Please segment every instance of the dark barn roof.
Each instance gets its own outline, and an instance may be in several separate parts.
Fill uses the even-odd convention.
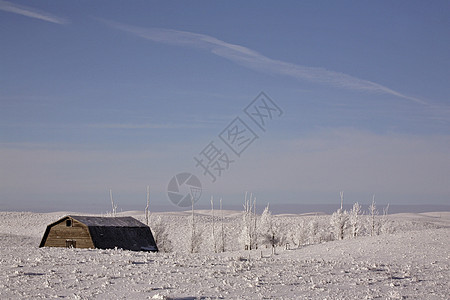
[[[45,243],[46,238],[52,226],[70,218],[74,219],[87,226],[95,248],[104,249],[109,249],[120,248],[125,250],[140,251],[158,251],[153,236],[149,227],[141,222],[131,217],[99,217],[83,216],[69,215],[47,226],[47,229],[42,240],[40,247],[42,247]]]
[[[104,217],[86,216],[82,216],[70,215],[68,216],[88,226],[105,227],[148,227],[148,226],[139,221],[132,217]]]

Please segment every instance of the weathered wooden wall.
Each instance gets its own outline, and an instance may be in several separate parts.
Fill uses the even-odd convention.
[[[52,226],[49,232],[46,240],[44,246],[47,247],[66,247],[66,240],[76,240],[76,248],[95,248],[91,238],[88,227],[82,223],[72,219],[72,226],[66,226],[66,219],[62,219],[59,223]]]

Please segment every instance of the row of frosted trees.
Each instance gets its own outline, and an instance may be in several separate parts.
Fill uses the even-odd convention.
[[[383,214],[380,219],[379,216],[375,201],[375,195],[373,196],[371,204],[369,205],[367,215],[364,215],[362,207],[358,202],[354,203],[352,209],[349,211],[343,210],[343,192],[340,193],[341,199],[341,206],[337,211],[333,213],[330,220],[330,224],[335,235],[335,239],[341,240],[347,237],[355,238],[360,235],[367,234],[371,236],[378,235],[382,233],[392,233],[391,223],[388,219],[388,212],[389,204],[383,210]]]
[[[302,218],[301,222],[282,221],[290,218],[281,218],[272,216],[268,204],[260,217],[255,213],[256,201],[251,194],[250,198],[245,197],[244,210],[242,221],[240,239],[241,249],[256,249],[260,246],[271,247],[274,254],[275,246],[281,246],[288,247],[291,245],[299,247],[306,244],[312,244],[335,240],[341,240],[345,238],[355,238],[359,236],[366,235],[374,236],[384,233],[392,233],[393,229],[392,223],[388,218],[388,209],[389,205],[383,210],[383,214],[380,217],[375,202],[375,195],[365,214],[362,207],[359,203],[355,203],[350,211],[343,210],[343,192],[341,192],[341,207],[330,216],[314,216]]]
[[[392,232],[393,228],[387,214],[388,206],[384,209],[381,217],[375,203],[375,197],[372,198],[372,202],[365,212],[359,203],[355,203],[350,211],[343,210],[343,192],[341,192],[341,207],[330,216],[326,215],[307,216],[299,218],[292,222],[292,218],[273,216],[268,204],[261,215],[256,214],[256,197],[251,193],[246,193],[244,198],[242,218],[225,224],[222,209],[222,200],[220,200],[220,209],[217,215],[214,209],[214,201],[211,197],[211,216],[207,220],[206,226],[204,220],[197,220],[193,204],[191,217],[189,215],[185,247],[187,251],[192,253],[209,251],[220,252],[239,249],[252,250],[260,248],[271,248],[274,254],[276,247],[300,247],[304,245],[356,237],[366,235],[372,236]],[[160,217],[156,217],[151,223],[152,230],[159,249],[164,252],[169,252],[173,250],[170,234],[165,223]],[[148,223],[148,216],[146,212],[146,220]],[[234,244],[227,245],[227,241]]]

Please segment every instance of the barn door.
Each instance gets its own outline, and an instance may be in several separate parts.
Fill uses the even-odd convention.
[[[66,247],[69,248],[76,248],[76,240],[66,240]]]

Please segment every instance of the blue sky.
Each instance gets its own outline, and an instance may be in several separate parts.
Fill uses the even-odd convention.
[[[0,1],[0,210],[65,210],[108,211],[110,187],[120,208],[142,210],[145,204],[145,188],[150,184],[153,205],[168,205],[167,184],[174,175],[184,171],[197,175],[204,189],[200,203],[207,204],[211,195],[230,204],[241,203],[245,191],[253,191],[260,203],[339,203],[339,191],[345,190],[346,202],[368,204],[375,193],[378,203],[403,204],[448,204],[450,197],[450,8],[447,1],[282,1],[247,1],[243,3],[224,1]],[[259,137],[238,157],[217,137],[236,117],[240,117]],[[212,141],[234,161],[213,182],[193,160]],[[270,120],[264,132],[242,111],[262,90],[282,109],[283,114]]]

